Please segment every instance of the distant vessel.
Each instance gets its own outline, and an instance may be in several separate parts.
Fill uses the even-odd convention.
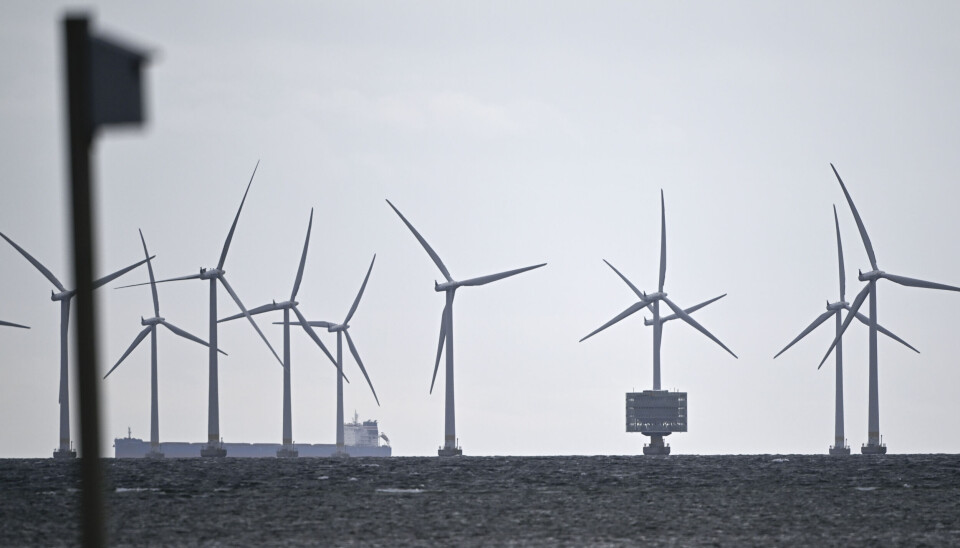
[[[344,424],[345,443],[348,455],[355,457],[391,457],[392,451],[387,436],[379,432],[377,420],[359,421],[359,416],[355,413],[353,422]],[[248,458],[267,457],[276,457],[277,451],[281,447],[281,443],[220,443],[228,457]],[[129,427],[127,437],[114,439],[115,458],[145,458],[150,451],[150,442],[137,438],[133,438]],[[208,446],[208,442],[163,442],[162,453],[168,458],[189,458],[201,456],[201,449]],[[337,449],[336,444],[295,444],[300,457],[333,457]],[[381,445],[380,440],[386,442]]]

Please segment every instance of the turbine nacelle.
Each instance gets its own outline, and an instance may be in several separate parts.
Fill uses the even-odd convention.
[[[145,319],[141,316],[141,325],[146,326],[151,326],[160,324],[165,321],[165,317],[156,317]]]
[[[858,271],[858,279],[861,281],[873,281],[884,277],[885,272],[878,269],[871,271],[865,273],[861,271]]]
[[[458,288],[460,286],[460,282],[454,281],[439,283],[435,280],[435,292],[442,292]]]
[[[58,293],[51,289],[51,301],[55,301],[54,302],[66,300],[72,298],[75,294],[77,290],[71,290],[63,291]]]
[[[335,325],[329,325],[327,328],[328,332],[334,333],[337,332],[346,332],[349,328],[349,324],[337,324]]]
[[[645,294],[645,299],[650,303],[661,300],[667,297],[668,294],[665,292],[660,291],[653,293]]]
[[[849,303],[845,301],[840,301],[830,304],[828,300],[826,307],[827,311],[836,311],[842,309],[849,309]]]
[[[201,268],[199,278],[205,280],[214,279],[219,277],[225,273],[222,269],[214,268]]]

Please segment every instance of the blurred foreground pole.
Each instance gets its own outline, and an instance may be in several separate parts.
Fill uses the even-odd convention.
[[[80,444],[82,479],[81,502],[82,526],[82,541],[85,546],[97,547],[105,545],[103,486],[100,453],[97,351],[97,321],[92,289],[96,251],[93,238],[95,219],[93,208],[93,188],[90,170],[90,154],[96,129],[102,125],[128,123],[139,124],[143,122],[140,74],[145,55],[91,34],[87,17],[83,15],[68,15],[63,18],[68,122],[70,189],[72,208],[73,257],[77,304],[77,348],[80,412]]]

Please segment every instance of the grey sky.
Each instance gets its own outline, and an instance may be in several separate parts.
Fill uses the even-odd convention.
[[[443,392],[428,393],[444,296],[432,290],[439,271],[384,201],[389,197],[435,248],[455,277],[470,277],[547,261],[548,267],[484,287],[459,290],[455,318],[458,435],[466,454],[636,454],[647,438],[624,433],[624,392],[652,386],[652,332],[637,315],[581,344],[579,339],[634,302],[631,292],[600,260],[610,261],[643,289],[655,288],[659,258],[659,188],[665,191],[668,244],[667,291],[683,307],[726,292],[730,295],[694,316],[741,357],[738,361],[689,327],[674,321],[664,327],[663,387],[689,391],[690,432],[668,438],[676,453],[825,452],[833,438],[833,361],[815,370],[833,335],[825,326],[775,361],[770,358],[838,297],[832,204],[838,204],[851,300],[857,291],[856,270],[870,266],[828,162],[835,162],[865,220],[881,269],[960,286],[960,255],[956,250],[960,122],[960,11],[954,3],[804,2],[414,3],[94,2],[98,26],[157,50],[148,78],[150,124],[146,131],[107,133],[96,150],[102,274],[143,258],[136,229],[142,228],[159,277],[183,275],[214,265],[252,167],[262,160],[225,266],[232,284],[248,307],[289,296],[311,206],[316,208],[313,237],[299,300],[311,319],[337,319],[349,309],[373,252],[379,257],[351,330],[383,405],[379,409],[355,369],[345,393],[345,413],[379,419],[398,455],[434,455],[443,435]],[[0,155],[3,167],[0,228],[63,279],[69,279],[59,38],[60,3],[11,2],[0,17]],[[887,339],[879,342],[881,431],[892,452],[960,452],[960,418],[957,407],[960,295],[879,284],[879,321],[923,352],[916,354]],[[58,307],[49,301],[49,283],[5,243],[0,248],[0,319],[31,325],[31,331],[0,328],[0,456],[49,456],[57,441]],[[235,321],[220,330],[221,432],[227,441],[280,442],[282,371],[248,325]],[[206,440],[207,351],[167,333],[160,333],[160,441]],[[293,334],[293,429],[296,442],[333,442],[335,371],[302,332]],[[103,385],[107,453],[115,435],[149,436],[149,350],[138,349]],[[103,367],[112,366],[151,312],[149,289],[101,290]],[[866,440],[867,329],[853,325],[845,341],[847,436],[853,448]],[[160,286],[161,311],[170,321],[206,339],[206,284],[186,282]],[[279,349],[282,330],[263,317],[267,334]],[[147,279],[144,269],[121,279],[130,283]],[[221,315],[235,312],[221,291]]]

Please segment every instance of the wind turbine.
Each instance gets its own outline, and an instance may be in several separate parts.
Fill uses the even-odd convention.
[[[455,430],[453,350],[453,304],[455,292],[461,286],[479,286],[547,265],[545,263],[480,277],[459,281],[455,281],[437,254],[425,240],[391,202],[387,202],[413,234],[442,273],[446,281],[442,283],[435,282],[435,292],[445,292],[446,302],[443,312],[434,373],[430,391],[431,395],[439,366],[440,357],[446,342],[446,361],[445,432],[444,446],[438,450],[438,456],[456,456],[462,454],[462,450],[458,445]]]
[[[868,283],[858,294],[850,308],[850,313],[842,325],[836,338],[831,345],[820,364],[821,367],[834,347],[838,346],[842,335],[869,294],[870,300],[869,327],[869,395],[868,442],[860,448],[863,454],[886,454],[886,446],[881,443],[879,427],[878,380],[877,338],[878,327],[877,318],[876,284],[879,279],[887,279],[903,286],[954,291],[960,291],[960,287],[930,282],[888,273],[878,269],[875,253],[861,218],[848,191],[832,163],[831,167],[839,183],[852,212],[871,265],[872,270],[866,273],[859,272],[858,279]]]
[[[141,318],[141,324],[145,327],[136,337],[132,343],[116,363],[103,378],[106,379],[123,361],[149,334],[151,339],[151,449],[147,456],[153,458],[162,458],[164,454],[160,451],[158,417],[158,385],[157,354],[157,326],[162,325],[175,334],[204,346],[209,346],[208,343],[168,322],[160,315],[157,290],[152,265],[142,232],[140,230],[140,235],[147,263],[154,308],[155,316],[147,319]]]
[[[312,226],[313,211],[311,207],[310,219],[308,225],[305,241],[293,289],[289,300],[278,303],[276,301],[257,307],[246,312],[221,319],[219,322],[230,321],[241,317],[250,316],[272,311],[283,311],[283,338],[284,344],[282,365],[283,369],[283,431],[282,446],[277,453],[277,457],[298,457],[298,452],[293,444],[292,431],[291,391],[290,368],[291,364],[290,353],[290,314],[291,310],[297,317],[298,322],[336,367],[336,362],[333,357],[298,308],[298,303],[295,299],[302,280]]]
[[[832,316],[835,316],[836,334],[838,342],[836,348],[836,375],[835,434],[835,444],[829,448],[829,455],[850,455],[850,448],[845,444],[843,400],[843,378],[842,369],[841,310],[850,310],[850,304],[845,301],[845,272],[839,224],[835,205],[833,209],[834,214],[838,251],[840,300],[832,304],[827,300],[826,311],[813,321],[805,330],[773,357],[776,358]],[[916,349],[892,333],[881,326],[877,325],[878,331],[899,342],[919,353]],[[853,315],[864,324],[870,326],[870,320],[858,312]]]
[[[308,321],[307,324],[313,327],[321,327],[337,334],[337,342],[336,363],[338,372],[337,381],[336,444],[337,448],[334,456],[349,456],[345,449],[344,436],[343,397],[343,384],[342,339],[346,338],[349,349],[361,371],[366,379],[376,401],[379,407],[379,401],[366,370],[349,333],[350,321],[356,311],[373,267],[376,255],[374,255],[363,282],[354,302],[344,320],[340,323],[321,321]]]
[[[654,329],[653,362],[653,391],[661,391],[660,368],[660,357],[663,323],[679,318],[699,331],[736,358],[735,354],[698,322],[689,315],[726,295],[724,294],[684,310],[668,298],[664,290],[666,267],[666,247],[665,208],[663,192],[661,189],[661,247],[658,292],[648,294],[641,291],[609,262],[604,261],[630,288],[639,300],[615,317],[580,340],[581,342],[641,310],[645,308],[650,309],[653,315],[652,321],[645,319],[645,325],[652,325]],[[669,454],[669,447],[664,446],[662,437],[670,433],[650,432],[651,444],[643,449],[646,454]],[[661,300],[673,311],[672,315],[661,317],[659,307]]]
[[[221,284],[239,308],[246,316],[250,323],[281,365],[281,360],[253,318],[246,314],[247,310],[227,280],[224,265],[237,223],[258,166],[259,160],[252,173],[239,207],[225,241],[216,268],[201,268],[198,273],[162,280],[155,283],[196,279],[209,281],[209,369],[208,437],[207,446],[201,449],[201,456],[218,457],[226,457],[226,450],[220,442],[218,378],[218,354],[216,350],[218,345],[217,312],[217,282]],[[126,287],[132,287],[147,284],[134,284]]]
[[[67,290],[51,271],[4,234],[0,233],[1,237],[9,243],[57,288],[57,292],[51,291],[51,300],[55,302],[59,301],[61,310],[60,335],[60,385],[59,394],[60,416],[60,438],[59,447],[53,453],[54,458],[72,458],[76,456],[76,452],[71,448],[69,417],[68,333],[70,301],[76,294],[76,289]],[[93,282],[92,289],[96,289],[110,282],[146,262],[145,259],[97,280]]]

